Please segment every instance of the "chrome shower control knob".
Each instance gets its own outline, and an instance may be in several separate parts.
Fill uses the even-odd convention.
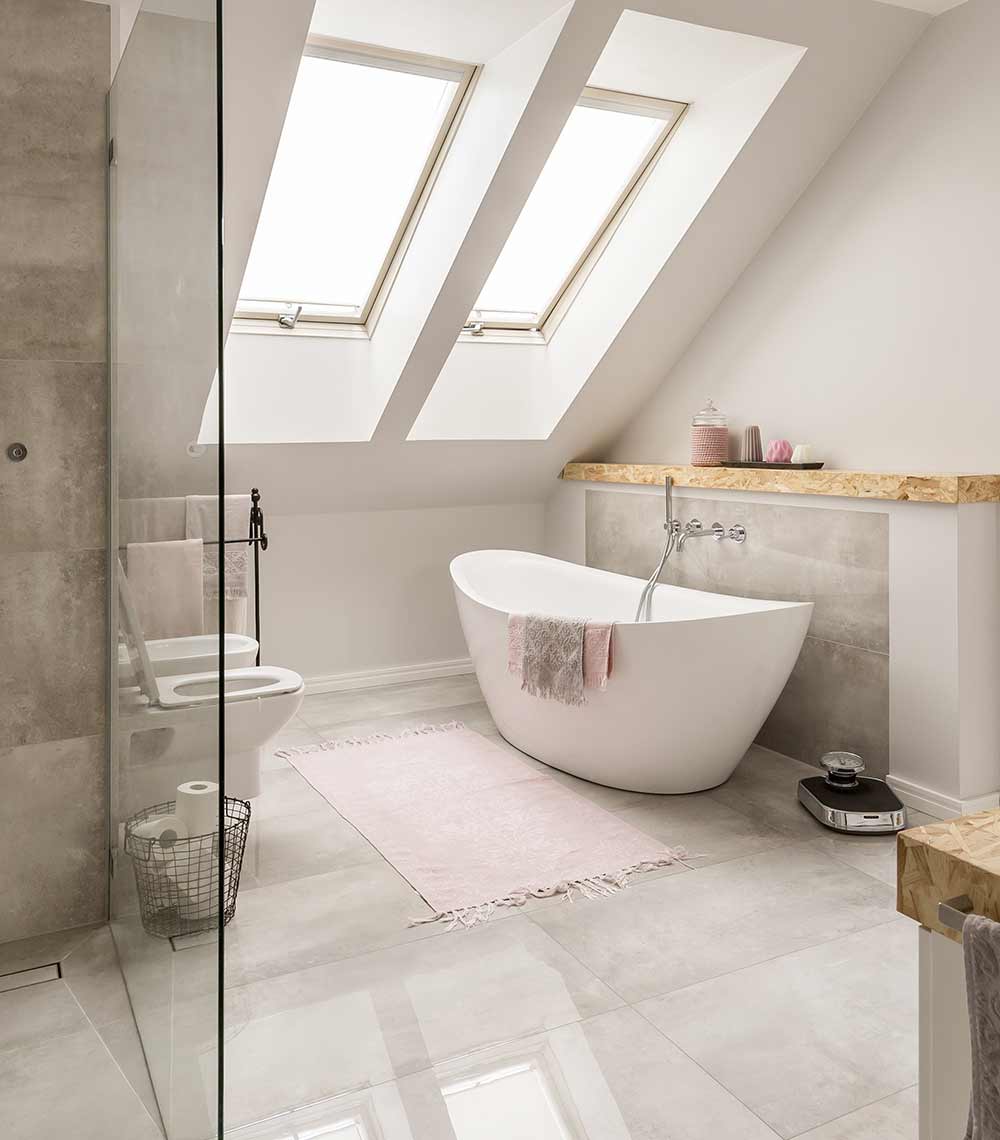
[[[820,763],[827,770],[826,783],[831,786],[841,789],[855,788],[859,786],[857,777],[865,770],[865,764],[861,756],[850,752],[840,751],[833,751],[822,755]]]
[[[746,540],[747,534],[746,528],[740,524],[735,524],[728,529],[727,533],[727,537],[737,543],[742,543]]]

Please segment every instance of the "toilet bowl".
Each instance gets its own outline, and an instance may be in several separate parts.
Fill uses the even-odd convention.
[[[123,630],[131,671],[139,685],[119,691],[119,729],[127,754],[130,793],[137,800],[133,810],[174,798],[177,785],[193,779],[219,779],[219,710],[220,678],[217,669],[158,676],[142,634],[125,574],[119,562],[119,592]],[[260,794],[263,747],[297,714],[305,692],[301,675],[279,666],[249,666],[224,670],[221,695],[224,703],[225,745],[224,789],[226,795],[249,800]],[[136,734],[151,734],[156,747],[131,749]],[[169,639],[175,643],[188,639]]]

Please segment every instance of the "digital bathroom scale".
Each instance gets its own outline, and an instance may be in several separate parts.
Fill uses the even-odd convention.
[[[865,766],[861,756],[846,752],[831,752],[822,756],[821,763],[827,771],[826,776],[804,777],[798,783],[798,798],[801,804],[824,825],[835,830],[848,833],[887,834],[906,829],[906,808],[885,781],[860,775]]]

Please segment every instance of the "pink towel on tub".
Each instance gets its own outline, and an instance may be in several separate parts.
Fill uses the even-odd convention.
[[[584,629],[582,661],[583,687],[593,689],[605,689],[613,668],[613,622],[587,622]],[[510,674],[523,677],[526,646],[527,615],[511,613],[508,617],[507,649],[508,657],[507,669]]]
[[[614,622],[587,622],[584,634],[584,652],[583,667],[585,688],[606,689],[613,665],[613,634]]]

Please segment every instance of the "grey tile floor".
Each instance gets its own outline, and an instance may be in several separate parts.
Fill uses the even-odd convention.
[[[657,797],[603,788],[552,770],[552,777],[657,838],[695,853],[685,864],[642,878],[615,898],[571,903],[547,899],[468,932],[406,925],[427,908],[408,884],[283,760],[270,758],[248,855],[246,889],[228,936],[227,1120],[233,1140],[281,1140],[337,1127],[337,1139],[381,1135],[390,1140],[729,1140],[907,1138],[916,1137],[916,929],[894,911],[894,839],[834,836],[795,803],[795,781],[813,768],[754,747],[726,786],[690,797]],[[496,732],[473,676],[459,676],[377,690],[310,696],[276,748],[458,720],[509,749]]]
[[[894,839],[835,836],[806,815],[795,801],[795,782],[812,768],[754,747],[726,786],[689,797],[656,797],[599,787],[553,771],[551,776],[650,834],[694,853],[686,862],[643,877],[616,897],[591,901],[539,900],[468,932],[408,924],[429,909],[404,879],[275,752],[283,748],[457,719],[509,749],[496,732],[473,676],[459,676],[375,690],[310,696],[267,757],[263,794],[256,803],[237,916],[227,931],[226,1117],[231,1140],[288,1140],[327,1134],[342,1140],[583,1140],[912,1140],[916,1135],[916,929],[894,913]],[[71,938],[63,981],[0,995],[0,1120],[15,1120],[4,1140],[156,1138],[158,1118],[120,989],[108,975],[110,940],[104,931]],[[178,952],[170,990],[134,1007],[143,1025],[155,1026],[171,1003],[169,1043],[146,1042],[149,1065],[174,1088],[167,1114],[176,1140],[204,1140],[205,1107],[213,1099],[213,945]],[[121,929],[118,949],[128,960],[144,936]]]

